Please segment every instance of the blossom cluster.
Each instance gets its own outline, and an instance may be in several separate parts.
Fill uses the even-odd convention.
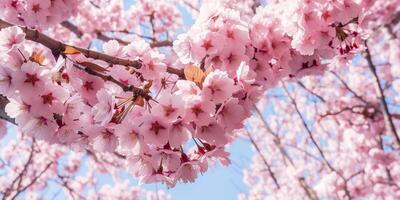
[[[59,0],[2,0],[0,3],[0,8],[2,11],[0,14],[0,18],[5,19],[10,22],[20,25],[28,26],[29,27],[44,28],[59,23],[64,20],[77,13],[77,8],[81,0],[71,0],[67,1]]]
[[[254,17],[249,17],[250,6],[241,9],[232,5],[236,0],[204,3],[193,27],[186,33],[179,35],[169,55],[153,48],[142,39],[136,37],[127,45],[117,40],[110,40],[103,44],[103,52],[116,59],[137,60],[141,67],[117,64],[111,64],[111,60],[93,59],[73,47],[61,49],[47,49],[25,40],[25,33],[21,28],[11,27],[0,30],[0,78],[0,93],[11,101],[6,107],[6,112],[15,119],[22,133],[52,143],[65,144],[72,148],[120,155],[125,158],[130,171],[144,182],[163,182],[172,187],[178,182],[193,182],[199,173],[205,172],[212,161],[217,160],[226,165],[230,163],[225,147],[236,138],[235,130],[243,128],[243,123],[264,91],[274,86],[280,81],[323,72],[326,68],[323,59],[338,59],[349,60],[360,45],[361,36],[359,27],[365,10],[358,1],[309,1],[305,0],[272,2],[266,7],[257,9]],[[96,11],[96,6],[104,7],[106,0],[82,3],[81,9],[93,10],[94,16],[89,12],[80,12],[75,19],[88,32],[108,31],[129,28],[128,24],[112,13],[123,13],[123,4],[117,1],[108,7],[110,14],[100,9]],[[160,9],[148,1],[138,1],[146,13],[141,16],[132,15],[149,21],[153,32],[151,40],[156,40],[155,34],[177,28],[174,21],[178,16],[174,8],[163,5]],[[48,25],[48,21],[25,22],[25,26]],[[45,1],[27,1],[26,5],[33,2],[40,2],[40,7]],[[9,12],[13,11],[13,6],[4,8]],[[181,74],[171,73],[171,69],[178,70]],[[41,17],[50,18],[45,14],[41,13]],[[163,13],[170,17],[162,19]],[[21,23],[6,17],[12,22]],[[73,5],[67,8],[75,10]],[[29,11],[18,11],[24,14]],[[158,22],[153,18],[161,18]]]
[[[268,109],[273,104],[273,111],[267,116],[254,116],[249,119],[249,131],[258,146],[259,150],[253,158],[253,162],[250,168],[244,171],[244,182],[251,187],[249,194],[240,194],[239,199],[254,199],[273,198],[284,199],[289,196],[295,199],[313,198],[342,199],[396,199],[400,197],[399,182],[399,164],[398,144],[388,124],[382,104],[382,96],[390,102],[390,110],[388,114],[392,119],[395,129],[399,126],[397,111],[400,100],[399,95],[399,43],[398,36],[399,26],[398,22],[394,22],[400,10],[397,0],[392,1],[363,1],[361,5],[370,7],[361,25],[366,31],[373,31],[368,34],[369,53],[358,57],[344,67],[334,62],[329,64],[330,71],[323,76],[309,76],[294,84],[281,84],[275,89],[268,92],[264,99],[257,104],[260,110]],[[383,89],[383,95],[377,91],[377,84],[384,83],[388,84]],[[371,78],[374,73],[367,68],[371,67],[375,69],[377,80]],[[265,163],[269,164],[273,177],[266,169]],[[314,137],[315,143],[310,142],[310,136]],[[376,28],[385,23],[386,28]],[[283,93],[283,97],[275,94],[281,95],[285,88],[289,91]],[[367,55],[371,56],[370,61]]]
[[[392,148],[394,139],[386,127],[379,103],[379,98],[374,91],[374,81],[366,74],[367,62],[363,60],[357,64],[340,68],[323,76],[306,77],[301,80],[302,86],[295,84],[285,84],[291,87],[289,93],[283,96],[291,95],[303,118],[313,122],[305,127],[291,100],[286,97],[277,97],[271,94],[284,90],[282,85],[273,91],[269,91],[264,100],[257,104],[260,110],[268,109],[268,103],[273,102],[274,111],[267,116],[253,116],[248,120],[251,126],[248,130],[256,142],[260,151],[253,156],[251,167],[244,171],[244,182],[251,187],[249,194],[241,194],[239,199],[248,199],[273,198],[284,199],[288,196],[302,199],[308,196],[321,198],[334,199],[363,198],[372,199],[399,198],[399,156],[396,149]],[[380,76],[387,80],[400,77],[398,73],[393,73],[388,68],[398,68],[395,65],[383,67]],[[391,90],[396,89],[393,85],[387,92],[387,98],[398,99],[399,95],[398,90],[392,94]],[[275,184],[271,175],[266,169],[266,163],[270,164],[271,170],[279,185],[279,189]],[[309,133],[314,137],[321,151],[311,142]],[[394,100],[397,108],[399,100]],[[320,157],[322,151],[325,158]],[[318,104],[309,100],[314,99]]]
[[[361,23],[362,11],[361,5],[351,1],[328,2],[322,1],[281,1],[269,3],[265,8],[258,8],[256,15],[249,21],[245,21],[240,12],[229,8],[219,9],[224,3],[217,6],[212,3],[203,5],[200,15],[195,24],[188,33],[181,35],[175,43],[175,49],[182,63],[199,63],[204,60],[207,66],[211,65],[215,68],[227,71],[233,78],[239,66],[244,61],[250,68],[249,74],[253,74],[256,83],[267,88],[274,86],[280,80],[287,77],[291,78],[324,71],[325,65],[321,63],[323,59],[329,59],[341,57],[348,60],[346,56],[359,49],[361,36],[357,24]],[[338,14],[342,12],[349,13],[346,15]]]

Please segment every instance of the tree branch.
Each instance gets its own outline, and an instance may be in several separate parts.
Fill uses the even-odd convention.
[[[261,112],[258,108],[254,103],[254,108],[259,118],[263,123],[268,133],[274,137],[273,141],[274,143],[279,149],[282,156],[288,160],[290,164],[293,168],[296,168],[294,162],[286,150],[282,145],[281,140],[277,133],[275,133],[269,125],[268,123],[263,116]],[[319,199],[317,194],[316,191],[311,188],[306,182],[304,177],[296,177],[299,184],[302,187],[309,199],[313,200],[317,200]],[[256,143],[252,143],[253,145],[257,145]],[[260,156],[263,156],[260,151]],[[255,146],[257,150],[258,146],[257,147]]]
[[[317,98],[324,103],[327,101],[322,97],[322,96],[307,88],[301,81],[297,81],[297,84],[305,90],[316,97]]]
[[[365,54],[365,58],[368,62],[368,66],[373,76],[375,82],[375,86],[378,97],[380,100],[381,105],[383,110],[383,114],[387,130],[394,136],[398,145],[400,146],[400,137],[397,132],[391,115],[389,111],[389,109],[382,86],[381,85],[380,79],[377,73],[377,69],[372,60],[372,58],[368,45],[368,43],[365,39],[364,43],[366,48]]]
[[[262,153],[259,147],[249,132],[247,132],[248,137],[250,140],[250,141],[258,153],[264,163],[265,167],[266,166],[269,173],[278,190],[280,189],[280,186],[276,177],[265,157]]]
[[[24,166],[22,170],[19,174],[11,183],[9,188],[7,188],[2,199],[2,200],[6,200],[12,193],[13,188],[14,190],[14,186],[17,182],[18,187],[15,189],[18,190],[21,184],[22,180],[25,175],[27,171],[29,166],[32,162],[35,150],[34,145],[35,145],[34,140],[33,140],[30,151],[28,159]],[[18,193],[13,196],[18,195]]]
[[[7,121],[15,125],[16,125],[15,119],[12,118],[8,116],[6,112],[5,113],[5,109],[6,105],[10,102],[9,101],[5,96],[1,95],[0,96],[0,119]]]
[[[19,195],[20,194],[22,193],[38,181],[41,176],[50,168],[53,163],[53,161],[51,161],[51,162],[47,164],[45,168],[37,175],[32,179],[30,183],[23,187],[24,188],[18,189],[18,191],[16,193],[11,199],[12,200],[16,199]]]
[[[298,106],[295,100],[290,94],[288,90],[284,84],[283,83],[283,88],[291,102],[305,129],[309,136],[309,137],[314,145],[317,149],[320,154],[321,157],[324,161],[328,167],[331,171],[336,171],[328,161],[324,153],[314,137],[303,116],[300,111]]]
[[[123,45],[128,45],[131,43],[130,42],[122,40],[123,39],[108,36],[104,33],[100,31],[95,31],[97,38],[97,39],[107,42],[111,40],[115,40],[119,43]],[[78,37],[80,38],[82,37],[84,33],[75,25],[73,24],[69,21],[63,21],[61,24],[63,27],[69,30],[73,33]],[[165,40],[161,41],[154,41],[150,43],[150,47],[152,48],[165,47],[172,46],[173,44],[173,42],[168,40]],[[125,32],[128,33],[130,32]]]
[[[63,52],[68,46],[76,49],[85,56],[92,59],[101,60],[114,65],[120,65],[130,67],[132,67],[136,69],[140,69],[143,65],[140,60],[131,61],[133,60],[123,59],[119,58],[98,52],[91,50],[83,48],[73,46],[65,44],[39,32],[40,31],[30,29],[26,27],[19,27],[22,28],[26,35],[26,39],[39,43],[43,45],[52,50],[53,53],[59,54]],[[174,74],[182,78],[184,77],[183,70],[169,67],[167,69],[168,73]],[[14,25],[0,19],[0,29],[10,27]]]
[[[308,134],[313,144],[317,149],[321,156],[323,160],[331,171],[336,173],[338,175],[345,181],[346,181],[345,177],[340,173],[330,164],[321,148],[317,142],[316,141],[311,131],[306,122],[306,121],[301,113],[297,104],[295,100],[290,94],[285,84],[283,82],[282,84],[283,88],[287,96],[290,100],[295,109],[295,110]],[[346,183],[344,188],[343,188],[345,192],[345,196],[347,196],[349,200],[353,199],[348,189],[347,182]]]

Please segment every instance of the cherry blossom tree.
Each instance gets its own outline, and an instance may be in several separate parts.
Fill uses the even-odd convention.
[[[400,198],[398,164],[400,137],[397,129],[399,117],[400,44],[399,40],[400,0],[272,0],[265,2],[254,0],[163,0],[159,1],[139,0],[129,7],[124,1],[90,0],[0,0],[0,115],[2,119],[0,137],[9,137],[6,121],[14,127],[13,140],[5,142],[0,168],[6,175],[0,179],[0,191],[3,199],[14,199],[20,195],[41,200],[41,191],[53,183],[59,185],[64,195],[72,199],[95,199],[105,197],[113,199],[169,199],[169,195],[161,191],[149,192],[123,181],[118,171],[123,170],[143,183],[162,183],[171,188],[178,183],[193,183],[200,173],[205,173],[214,162],[227,166],[231,163],[227,147],[239,137],[246,137],[255,151],[252,168],[245,171],[245,182],[251,186],[248,194],[240,194],[240,199],[311,199]],[[95,178],[98,173],[112,174],[114,185],[98,185]],[[194,24],[186,24],[184,18],[194,18]],[[87,170],[83,176],[79,170]]]

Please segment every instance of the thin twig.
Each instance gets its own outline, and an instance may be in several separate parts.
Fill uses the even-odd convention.
[[[91,50],[70,45],[65,44],[35,30],[30,29],[26,27],[19,27],[22,28],[26,35],[26,39],[39,43],[43,45],[52,50],[53,54],[61,54],[67,47],[71,47],[76,49],[86,57],[94,59],[101,60],[113,65],[120,65],[130,67],[137,69],[141,68],[143,64],[140,60],[133,60],[123,59],[105,54]],[[176,75],[181,78],[184,78],[183,70],[167,67],[167,72]],[[10,27],[14,25],[0,19],[0,29]]]
[[[380,100],[381,106],[383,110],[383,114],[387,130],[394,136],[398,145],[400,146],[400,137],[398,134],[391,115],[389,109],[381,83],[380,79],[378,75],[376,67],[373,62],[371,54],[368,46],[368,42],[364,40],[365,48],[366,46],[365,54],[365,58],[368,62],[368,66],[373,76],[375,83],[375,88],[378,96]]]
[[[265,167],[266,166],[269,173],[272,179],[278,190],[280,189],[280,186],[276,177],[265,157],[262,153],[259,147],[249,132],[247,132],[248,138],[249,136],[250,141],[255,148],[261,158],[264,163]]]

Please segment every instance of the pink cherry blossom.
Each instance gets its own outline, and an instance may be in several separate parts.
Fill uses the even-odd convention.
[[[167,122],[172,122],[176,121],[179,117],[183,117],[184,110],[182,106],[183,102],[184,103],[182,99],[178,96],[172,95],[168,93],[162,93],[158,101],[158,105],[154,107],[153,111],[164,118]]]
[[[150,115],[144,116],[143,123],[143,124],[140,129],[141,129],[142,134],[146,143],[155,145],[160,146],[162,146],[168,142],[169,132],[169,126],[170,126],[163,118]]]
[[[217,104],[222,103],[226,100],[233,94],[235,90],[234,81],[228,77],[228,75],[222,71],[216,70],[208,75],[205,80],[203,84],[202,98],[208,101],[211,101]]]
[[[104,89],[98,91],[96,95],[98,102],[98,103],[93,106],[93,108],[92,112],[94,116],[94,120],[102,125],[104,125],[110,122],[112,117],[113,117],[114,111],[114,101],[112,96]]]
[[[5,28],[0,31],[0,50],[2,51],[6,51],[10,50],[15,46],[23,42],[25,38],[25,33],[18,27],[8,27],[10,28]]]
[[[140,183],[161,183],[169,187],[181,187],[180,183],[193,183],[199,175],[207,172],[216,163],[239,166],[230,154],[236,140],[248,145],[253,154],[243,173],[244,183],[249,186],[245,193],[238,195],[240,199],[399,199],[399,184],[400,172],[398,150],[400,143],[398,105],[400,101],[399,39],[399,0],[339,0],[331,1],[289,0],[269,1],[237,0],[162,0],[158,1],[140,0],[134,2],[98,0],[1,0],[0,5],[0,109],[0,118],[13,124],[0,123],[0,136],[2,147],[0,155],[0,190],[5,199],[27,198],[44,199],[54,184],[68,199],[169,199],[168,195],[139,188],[124,180],[130,175]],[[104,175],[112,177],[103,184]]]

